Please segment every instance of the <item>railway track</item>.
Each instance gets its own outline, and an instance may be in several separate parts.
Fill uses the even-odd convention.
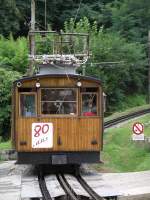
[[[146,114],[150,113],[150,108],[146,109],[145,109],[138,111],[137,111],[133,113],[128,114],[117,118],[115,119],[110,120],[106,122],[104,122],[104,126],[105,130],[107,128],[109,128],[120,123],[136,117]]]
[[[66,194],[70,199],[74,200],[78,200],[79,199],[78,196],[73,189],[69,184],[67,180],[63,174],[59,174],[58,173],[57,178],[61,186],[64,190]]]
[[[58,181],[61,187],[64,191],[66,195],[66,199],[73,200],[89,199],[96,200],[105,200],[109,198],[104,198],[100,196],[96,193],[93,190],[84,180],[81,176],[82,175],[74,175],[75,178],[88,195],[88,196],[83,197],[82,195],[77,194],[65,176],[65,174],[61,174],[63,173],[59,174],[55,174]],[[50,194],[50,193],[47,188],[47,184],[46,184],[44,175],[43,175],[42,171],[39,171],[38,175],[38,179],[41,192],[42,195],[44,200],[51,200],[53,199]],[[117,198],[112,198],[115,199]]]
[[[93,200],[105,200],[105,198],[101,197],[96,193],[92,190],[92,189],[84,180],[81,176],[82,175],[77,175],[76,177],[78,181],[90,196]]]
[[[39,169],[38,175],[38,179],[39,185],[43,198],[43,200],[52,200],[52,199],[46,185],[45,178],[42,171],[40,170]]]

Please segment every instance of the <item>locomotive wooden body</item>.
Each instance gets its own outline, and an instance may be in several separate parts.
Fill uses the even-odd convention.
[[[12,140],[15,148],[18,154],[17,162],[20,164],[50,164],[54,165],[61,164],[71,164],[92,163],[96,163],[100,161],[100,151],[102,150],[103,128],[103,93],[101,83],[99,80],[89,77],[72,74],[47,74],[45,75],[38,75],[30,77],[24,77],[21,79],[14,82],[13,87],[13,91],[12,128]]]

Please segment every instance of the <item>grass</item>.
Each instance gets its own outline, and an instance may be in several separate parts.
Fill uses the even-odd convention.
[[[11,141],[10,140],[6,142],[0,142],[0,150],[11,149]]]
[[[149,144],[141,142],[136,143],[132,141],[131,137],[132,135],[132,127],[133,123],[138,121],[144,124],[144,133],[145,135],[150,137],[150,114],[149,114],[142,117],[131,121],[127,124],[122,125],[121,127],[108,129],[106,131],[104,134],[104,147],[101,158],[104,162],[104,164],[102,165],[95,165],[96,169],[103,171],[118,172],[122,172],[137,171],[150,170],[150,142]]]

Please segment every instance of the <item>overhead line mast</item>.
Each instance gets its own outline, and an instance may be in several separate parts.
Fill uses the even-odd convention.
[[[35,0],[31,0],[31,18],[30,31],[34,32],[35,30]],[[35,34],[33,33],[30,37],[30,55],[33,56],[35,55]],[[31,76],[33,75],[34,61],[35,60],[30,60],[29,70],[28,75]]]

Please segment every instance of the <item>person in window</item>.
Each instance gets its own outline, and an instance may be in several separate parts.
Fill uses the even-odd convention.
[[[83,116],[96,116],[97,113],[96,108],[96,96],[94,95],[91,96],[93,97],[89,97],[88,101],[86,98],[85,103],[83,100]]]
[[[21,116],[26,117],[30,117],[35,116],[35,99],[34,95],[27,95],[21,94],[21,104],[20,102],[21,108]]]

